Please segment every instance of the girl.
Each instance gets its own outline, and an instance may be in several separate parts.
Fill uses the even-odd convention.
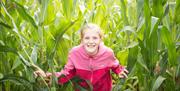
[[[58,83],[61,84],[63,84],[67,82],[71,79],[76,76],[80,77],[82,79],[90,81],[91,85],[92,83],[93,91],[111,91],[112,89],[112,81],[110,71],[111,70],[122,78],[123,77],[127,77],[127,75],[126,75],[128,72],[123,66],[119,65],[119,61],[116,59],[112,50],[104,45],[102,40],[103,38],[103,34],[101,30],[97,25],[93,24],[86,24],[81,30],[81,44],[71,49],[68,56],[68,61],[63,70],[60,72],[55,73],[57,78],[58,76],[59,78]],[[84,81],[78,84],[86,88],[88,86],[86,82]],[[41,71],[36,71],[36,73],[45,77],[52,75],[50,74],[43,75]],[[63,73],[64,77],[60,77]]]

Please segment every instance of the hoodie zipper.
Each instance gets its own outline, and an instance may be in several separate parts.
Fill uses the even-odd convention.
[[[90,58],[90,67],[91,75],[90,80],[92,84],[93,78],[93,71],[92,62],[92,58]]]

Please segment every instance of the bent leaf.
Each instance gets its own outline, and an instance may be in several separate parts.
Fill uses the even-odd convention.
[[[153,85],[152,91],[156,91],[160,86],[162,83],[166,78],[165,78],[161,76],[159,76],[156,80],[154,84]]]

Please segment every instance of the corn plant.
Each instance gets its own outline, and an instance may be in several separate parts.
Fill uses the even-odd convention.
[[[117,57],[120,61],[121,65],[127,66],[127,68],[130,72],[127,79],[120,79],[112,73],[113,77],[113,91],[180,91],[180,49],[179,45],[180,37],[180,0],[24,0],[0,0],[0,87],[1,91],[24,91],[30,90],[31,91],[73,91],[73,81],[78,81],[78,78],[73,79],[63,86],[57,85],[57,78],[53,75],[51,87],[48,85],[43,77],[34,78],[33,72],[38,69],[43,70],[46,72],[56,72],[61,70],[65,64],[67,60],[68,51],[74,46],[80,44],[79,30],[84,24],[90,22],[98,24],[103,30],[104,34],[104,38],[103,40],[105,44],[113,49]],[[79,87],[83,91],[87,91],[81,87]]]

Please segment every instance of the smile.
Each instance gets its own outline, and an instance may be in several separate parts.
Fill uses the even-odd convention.
[[[95,47],[97,45],[93,44],[88,44],[87,47]]]

